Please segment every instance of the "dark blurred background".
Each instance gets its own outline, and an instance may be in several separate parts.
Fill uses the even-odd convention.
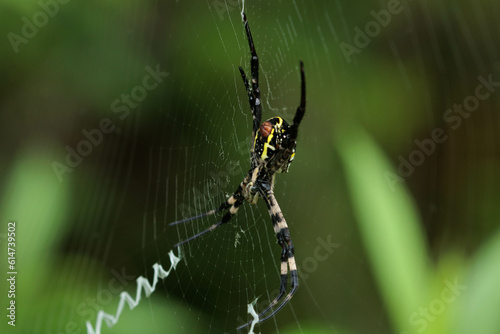
[[[248,0],[244,3],[259,56],[264,119],[277,115],[291,121],[300,98],[299,59],[305,62],[308,107],[300,131],[296,158],[287,175],[278,175],[275,192],[290,228],[300,272],[300,289],[290,304],[255,331],[265,333],[454,333],[500,334],[500,294],[497,286],[500,279],[499,188],[500,25],[497,21],[500,3],[494,0],[466,1],[268,1]],[[216,222],[215,216],[172,228],[167,223],[213,209],[235,190],[249,168],[251,114],[238,66],[250,73],[250,56],[240,14],[242,3],[235,0],[179,1],[1,1],[1,87],[0,236],[3,274],[7,277],[7,222],[16,221],[16,327],[8,325],[9,286],[4,278],[0,284],[2,332],[35,333],[87,333],[86,321],[94,326],[99,309],[115,315],[122,290],[135,296],[137,276],[153,279],[153,263],[170,268],[169,252],[175,243]],[[262,310],[279,288],[279,249],[263,201],[256,206],[245,205],[230,224],[184,247],[178,268],[158,284],[154,293],[131,311],[126,304],[118,323],[110,329],[103,322],[102,333],[236,333],[236,327],[251,319],[246,305],[258,297],[257,310]]]

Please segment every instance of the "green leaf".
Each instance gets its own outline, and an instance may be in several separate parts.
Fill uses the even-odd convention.
[[[458,308],[453,329],[450,333],[463,334],[475,333],[488,334],[496,334],[500,333],[500,317],[498,317],[500,309],[500,267],[497,262],[500,258],[500,231],[478,252],[465,283],[466,287],[463,295],[460,299],[460,305]]]
[[[412,200],[403,184],[398,184],[396,188],[387,181],[387,173],[397,174],[390,165],[381,150],[369,135],[362,129],[356,126],[351,128],[338,137],[338,148],[344,168],[355,214],[358,221],[361,234],[381,292],[389,312],[394,328],[400,331],[407,330],[410,326],[408,318],[424,303],[427,292],[427,284],[430,276],[427,254],[423,234],[419,225],[419,220]]]

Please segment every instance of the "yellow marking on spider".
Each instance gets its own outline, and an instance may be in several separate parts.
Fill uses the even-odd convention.
[[[279,123],[276,125],[279,127],[281,127],[283,122],[283,119],[280,117],[275,117],[279,119]]]
[[[271,132],[267,138],[267,142],[264,144],[264,148],[263,151],[262,156],[261,156],[263,160],[267,159],[268,157],[267,153],[268,147],[272,147],[273,151],[274,150],[276,149],[271,145],[268,143],[271,141],[274,134],[275,129],[274,126]]]

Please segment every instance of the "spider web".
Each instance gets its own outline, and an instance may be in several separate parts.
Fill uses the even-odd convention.
[[[174,90],[159,103],[157,135],[140,155],[143,160],[145,186],[144,209],[139,231],[143,270],[140,274],[153,281],[151,267],[155,261],[169,267],[168,253],[172,245],[214,224],[220,216],[211,216],[174,227],[167,226],[171,222],[215,209],[231,195],[248,171],[252,118],[245,91],[237,68],[241,65],[250,76],[250,57],[246,37],[240,15],[242,4],[236,1],[208,1],[195,7],[185,2],[178,2],[167,7],[176,31],[169,31],[164,49],[169,77],[164,90]],[[263,102],[263,120],[279,115],[290,122],[298,105],[300,96],[299,60],[305,61],[306,71],[308,108],[300,131],[296,158],[289,173],[277,176],[275,192],[288,224],[296,249],[296,257],[301,274],[299,291],[289,304],[272,319],[255,328],[255,332],[291,332],[311,331],[310,322],[319,324],[324,332],[341,333],[333,320],[332,309],[343,309],[335,299],[341,290],[345,290],[353,301],[344,309],[370,309],[362,291],[351,287],[351,279],[368,275],[368,268],[362,254],[342,245],[358,242],[352,228],[344,228],[342,237],[335,235],[335,223],[348,214],[341,206],[341,193],[332,183],[329,189],[320,186],[331,170],[320,147],[326,147],[321,142],[330,131],[321,121],[328,111],[324,108],[315,109],[315,102],[324,99],[314,90],[332,85],[332,77],[341,69],[332,64],[330,57],[342,58],[337,49],[338,30],[350,31],[342,16],[342,3],[293,1],[275,6],[261,1],[246,1],[246,10],[260,61],[260,85]],[[174,272],[157,288],[166,302],[172,302],[184,312],[176,324],[169,324],[179,332],[221,333],[234,332],[237,327],[253,319],[247,307],[253,303],[257,312],[264,309],[279,292],[280,252],[265,205],[261,200],[255,207],[245,203],[230,223],[182,247],[182,257]],[[387,333],[387,325],[380,314],[371,313],[367,316],[371,333]],[[349,263],[349,275],[335,271],[335,263]],[[329,101],[336,101],[340,94],[332,89]],[[333,79],[333,87],[341,85],[339,79]],[[156,312],[152,311],[154,321],[158,321]],[[110,314],[116,311],[110,306]]]
[[[279,293],[280,252],[264,202],[243,205],[229,223],[177,250],[172,246],[217,222],[217,214],[173,227],[167,224],[215,209],[231,195],[248,171],[252,116],[238,66],[242,66],[250,77],[250,56],[241,17],[241,0],[209,0],[195,3],[184,1],[126,3],[120,32],[109,35],[138,47],[149,68],[169,73],[120,124],[120,129],[108,140],[101,151],[96,150],[72,176],[81,191],[76,195],[81,213],[62,250],[86,256],[87,260],[71,259],[72,274],[63,273],[58,281],[68,288],[86,280],[84,292],[71,291],[74,308],[51,309],[50,315],[39,315],[33,333],[45,333],[47,328],[65,328],[69,318],[82,327],[87,320],[95,327],[99,310],[115,316],[122,291],[136,297],[133,311],[122,305],[120,318],[111,329],[102,324],[101,333],[235,333],[237,327],[253,319],[247,306],[252,303],[258,314]],[[263,103],[263,120],[279,115],[290,122],[300,101],[299,59],[304,61],[307,85],[307,108],[298,136],[297,154],[288,174],[277,175],[275,193],[288,224],[295,248],[301,286],[291,302],[270,320],[254,328],[255,333],[390,333],[391,327],[356,228],[332,134],[335,124],[356,117],[377,139],[397,164],[397,153],[403,144],[412,143],[416,132],[436,128],[436,114],[452,105],[455,96],[445,89],[458,77],[465,95],[476,86],[465,79],[499,70],[489,24],[482,21],[491,6],[486,0],[469,11],[465,1],[449,5],[439,2],[402,1],[402,9],[363,46],[355,45],[356,29],[375,19],[372,15],[388,8],[388,1],[357,2],[292,0],[271,2],[246,0],[245,7],[260,62],[260,85]],[[124,53],[126,67],[113,74],[127,83],[101,93],[99,86],[90,92],[102,94],[107,109],[110,101],[141,82],[147,70],[131,51]],[[436,108],[432,90],[423,87],[434,87],[433,74],[447,75],[443,89],[436,87],[446,98],[447,103]],[[467,21],[458,20],[466,12],[482,23],[472,32]],[[80,175],[94,161],[98,181]],[[174,271],[158,276],[172,264],[172,253],[181,258]],[[453,55],[457,71],[447,73],[448,54]],[[471,53],[476,72],[471,74],[464,58]],[[342,41],[356,46],[357,51],[347,56]],[[437,170],[437,161],[431,159],[422,169]],[[408,101],[420,101],[419,107],[408,105]],[[494,137],[493,127],[484,136]]]
[[[198,105],[199,117],[194,117],[184,124],[174,119],[174,126],[182,126],[183,132],[182,144],[179,148],[158,147],[151,150],[152,180],[165,180],[150,188],[148,203],[152,203],[155,217],[163,214],[158,212],[158,202],[167,202],[165,217],[169,216],[176,220],[196,215],[218,207],[234,191],[249,169],[249,158],[251,123],[251,113],[237,67],[241,65],[249,73],[249,56],[248,45],[238,13],[241,4],[224,2],[224,10],[220,6],[223,2],[210,2],[205,10],[211,17],[212,29],[208,36],[198,36],[194,42],[203,50],[216,47],[220,58],[228,64],[227,68],[221,69],[228,76],[207,74],[197,82],[198,87],[183,86],[178,87],[188,98],[192,105]],[[199,319],[202,332],[230,332],[253,318],[247,311],[247,304],[256,305],[258,311],[266,307],[279,291],[279,255],[281,250],[277,244],[265,206],[261,202],[258,206],[244,205],[230,223],[203,237],[183,247],[186,255],[182,258],[187,268],[178,270],[180,287],[182,298],[191,307],[195,306],[193,312]],[[264,119],[277,115],[291,120],[299,101],[299,83],[298,59],[289,56],[297,34],[291,15],[288,21],[275,25],[272,31],[267,31],[268,38],[279,43],[278,55],[268,48],[272,44],[261,37],[262,33],[253,35],[259,46],[261,88],[264,99]],[[181,225],[177,228],[167,227],[168,219],[164,219],[161,223],[153,217],[153,235],[158,230],[166,231],[170,239],[181,240],[194,234],[216,222],[219,217],[212,216]],[[198,72],[219,67],[220,59],[207,57],[203,62],[188,61],[187,66]],[[293,205],[293,196],[285,197],[286,180],[279,180],[277,193],[284,197],[280,202],[284,209]],[[292,321],[299,323],[291,304],[287,309]],[[196,25],[187,25],[196,35]],[[176,167],[171,167],[171,161],[175,161]],[[196,97],[190,97],[194,93],[201,95]],[[172,200],[173,206],[167,205]]]
[[[188,38],[181,41],[172,33],[170,45],[176,45],[192,57],[180,58],[181,51],[166,47],[170,89],[175,89],[177,97],[163,100],[161,109],[163,129],[148,149],[146,162],[147,168],[147,182],[141,233],[145,272],[150,273],[154,259],[168,268],[168,247],[206,228],[217,221],[220,216],[211,216],[174,227],[167,226],[169,222],[206,212],[217,207],[231,195],[248,171],[252,116],[238,69],[241,65],[250,76],[248,45],[240,14],[242,4],[237,2],[209,1],[203,6],[194,7],[181,2],[171,8],[177,16],[187,19],[174,25]],[[256,207],[245,203],[230,223],[182,247],[182,256],[173,276],[167,277],[162,287],[170,300],[181,300],[180,304],[196,322],[193,329],[205,333],[234,332],[237,327],[253,319],[247,307],[253,304],[257,312],[264,309],[279,292],[280,250],[265,205],[261,200]],[[299,60],[305,59],[313,69],[315,51],[309,49],[310,44],[304,36],[308,28],[303,22],[305,14],[297,4],[284,6],[278,19],[271,14],[272,7],[264,3],[248,3],[246,8],[260,60],[260,84],[263,100],[263,120],[278,115],[291,122],[300,99]],[[304,207],[313,203],[314,190],[308,186],[307,169],[319,173],[324,166],[318,151],[310,150],[301,163],[293,163],[290,173],[277,176],[275,192],[290,228],[293,240],[307,237],[306,225],[300,227],[299,222],[309,216],[308,224],[318,224],[321,219]],[[262,325],[279,332],[282,327],[301,328],[301,321],[294,305],[300,302],[314,305],[313,314],[322,319],[330,331],[336,328],[303,278],[300,293],[278,316]],[[324,244],[330,244],[330,248],[322,251],[329,258],[322,263],[327,267],[333,250],[331,235],[317,231],[309,243],[309,253]],[[298,156],[313,146],[318,137],[314,135],[307,139],[306,134],[315,127],[308,125],[301,128]],[[301,254],[302,243],[296,242],[296,253]],[[314,267],[317,261],[309,254]],[[318,269],[313,267],[308,276]],[[311,197],[306,200],[301,193]],[[250,327],[241,332],[251,332]],[[318,206],[325,199],[318,199]]]
[[[252,118],[244,88],[238,69],[241,65],[250,76],[250,58],[247,41],[240,15],[242,4],[238,2],[207,1],[206,5],[195,9],[182,3],[177,6],[178,15],[187,18],[180,29],[188,39],[180,44],[192,51],[192,57],[177,59],[171,75],[176,78],[174,85],[180,96],[178,101],[165,101],[166,119],[162,138],[149,151],[148,190],[146,200],[146,212],[143,224],[143,238],[154,240],[167,240],[172,244],[197,233],[218,221],[219,216],[211,216],[174,227],[167,226],[168,222],[193,216],[216,208],[231,195],[248,171]],[[261,200],[256,207],[245,203],[230,223],[184,246],[184,256],[176,271],[177,283],[167,282],[164,289],[171,294],[173,285],[177,295],[198,321],[197,326],[202,332],[234,332],[235,328],[253,319],[246,306],[253,303],[257,312],[264,309],[279,292],[280,252],[265,205]],[[278,332],[287,326],[301,330],[301,316],[297,314],[295,304],[314,305],[309,314],[320,319],[328,332],[337,331],[326,308],[317,298],[317,290],[311,288],[308,282],[322,264],[324,275],[334,259],[332,254],[341,245],[332,236],[321,231],[308,232],[307,224],[318,225],[322,219],[314,214],[314,206],[328,205],[325,198],[314,198],[318,195],[308,184],[311,180],[309,172],[320,175],[325,166],[320,153],[313,146],[322,136],[313,133],[315,126],[306,124],[301,129],[297,156],[303,161],[293,164],[290,173],[277,176],[275,192],[289,225],[293,240],[307,239],[303,242],[295,241],[299,267],[306,265],[307,272],[301,278],[300,294],[276,317],[261,326]],[[273,7],[265,3],[249,1],[246,9],[260,61],[260,84],[263,100],[263,120],[278,115],[291,122],[300,99],[299,59],[307,61],[306,74],[318,64],[317,49],[311,49],[311,43],[306,36],[311,28],[306,23],[312,7],[295,2],[278,9],[283,12],[276,18],[272,13]],[[314,249],[321,249],[321,260],[314,257]],[[193,73],[194,79],[185,79],[185,73]],[[315,93],[310,91],[307,98],[314,99]],[[304,246],[308,254],[302,258]],[[328,24],[329,17],[325,17],[323,24]],[[363,261],[357,257],[357,261],[361,266]],[[165,256],[158,252],[159,259]]]

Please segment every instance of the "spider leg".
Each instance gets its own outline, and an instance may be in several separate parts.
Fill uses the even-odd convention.
[[[305,112],[306,102],[306,87],[305,80],[304,65],[302,61],[300,61],[301,83],[301,101],[299,106],[296,111],[290,131],[291,131],[291,137],[294,141],[297,137],[298,131],[298,128],[301,122]]]
[[[297,290],[299,286],[297,269],[294,254],[294,247],[290,237],[289,229],[276,199],[272,190],[272,189],[265,191],[261,191],[262,196],[267,206],[279,244],[282,248],[281,259],[281,273],[280,292],[274,299],[266,309],[259,313],[259,323],[266,321],[273,316],[285,306],[291,299]],[[285,294],[287,289],[288,269],[290,267],[291,283],[291,289],[282,302],[278,305],[278,304]],[[237,328],[239,330],[251,325],[252,321],[248,322],[248,323]],[[266,314],[271,310],[270,314]],[[279,305],[275,308],[273,307]]]
[[[249,84],[248,80],[242,67],[240,65],[239,70],[246,89],[248,96],[250,107],[252,111],[253,121],[255,123],[255,113],[254,115],[255,105],[255,99]],[[254,124],[253,123],[252,138],[256,137],[255,136],[255,132],[256,130],[255,128],[255,124]]]
[[[227,212],[219,222],[210,226],[210,227],[186,239],[174,245],[174,247],[177,247],[189,242],[205,234],[214,230],[218,227],[228,222],[236,213],[238,209],[238,207],[234,206],[232,206],[229,212]]]
[[[169,223],[169,226],[172,226],[187,222],[192,221],[197,219],[215,214],[218,211],[214,209],[205,213],[195,216],[187,218]]]
[[[176,225],[194,220],[200,218],[212,215],[221,211],[228,210],[228,211],[222,218],[218,223],[212,225],[208,228],[174,245],[175,248],[189,242],[207,233],[212,231],[218,227],[228,222],[236,213],[243,202],[242,187],[244,183],[241,183],[238,188],[233,194],[233,195],[220,205],[218,209],[214,209],[202,214],[170,223],[170,226]]]
[[[240,66],[239,65],[239,70],[244,84],[248,95],[250,107],[252,108],[253,111],[254,105],[254,97],[249,84],[248,80],[242,67]]]
[[[255,48],[252,36],[246,15],[243,12],[243,19],[247,37],[251,53],[251,92],[250,91],[250,87],[245,75],[241,67],[240,68],[240,72],[244,81],[249,97],[250,103],[252,109],[253,123],[252,134],[252,138],[255,138],[255,135],[260,126],[262,110],[260,97],[259,78],[259,62],[257,54]],[[251,93],[252,97],[250,97]]]
[[[272,190],[273,189],[267,191],[266,196],[263,196],[268,207],[268,210],[272,220],[274,230],[278,240],[278,244],[282,247],[281,260],[281,278],[280,293],[263,312],[259,315],[260,323],[270,318],[285,306],[295,293],[298,287],[298,277],[296,264],[294,256],[294,248],[286,221]],[[291,289],[281,304],[269,314],[263,318],[260,317],[275,306],[283,296],[286,291],[287,285],[288,268],[290,269],[291,281]]]
[[[217,209],[213,209],[205,213],[200,214],[195,216],[183,219],[169,223],[169,226],[172,226],[192,221],[203,217],[210,216],[214,214],[222,211],[228,208],[235,202],[234,195],[233,195]]]

